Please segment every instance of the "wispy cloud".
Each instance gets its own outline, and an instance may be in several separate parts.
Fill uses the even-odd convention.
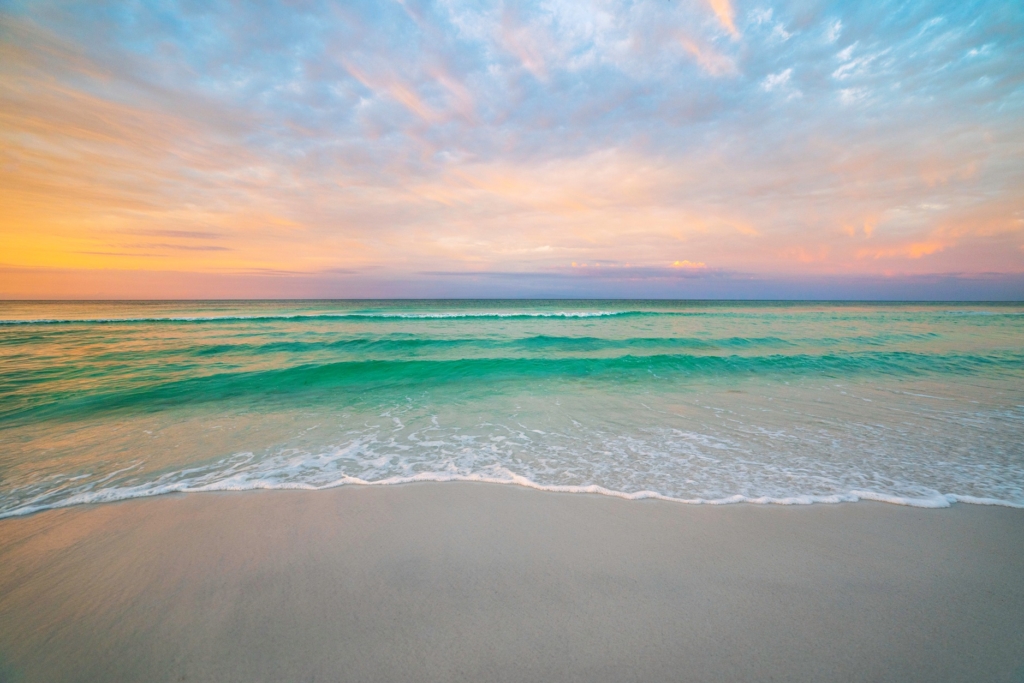
[[[0,262],[17,273],[48,269],[209,274],[276,273],[278,278],[344,271],[367,282],[406,281],[418,273],[574,273],[573,263],[626,273],[753,274],[760,276],[873,276],[885,273],[1024,272],[1024,62],[1024,8],[992,2],[759,3],[598,0],[505,3],[411,0],[402,3],[158,5],[147,1],[103,9],[83,3],[15,0],[0,8]]]
[[[699,45],[691,39],[683,37],[679,39],[681,45],[707,73],[716,76],[735,74],[736,70],[736,64],[732,59],[716,51],[711,47]]]
[[[740,37],[734,22],[734,11],[730,0],[707,0],[710,6],[723,27],[734,37]]]
[[[789,83],[792,72],[792,68],[788,68],[775,74],[770,74],[763,79],[761,85],[762,89],[770,92],[784,87]]]

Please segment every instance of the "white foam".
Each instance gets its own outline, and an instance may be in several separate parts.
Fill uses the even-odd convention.
[[[347,485],[378,486],[418,482],[471,481],[517,485],[544,491],[604,495],[630,500],[654,499],[704,505],[736,504],[783,505],[831,504],[864,500],[937,509],[959,503],[1024,507],[1023,412],[1018,382],[953,383],[931,379],[891,382],[871,377],[837,384],[830,377],[819,381],[696,380],[609,385],[588,381],[559,381],[537,386],[518,382],[471,390],[462,396],[447,396],[440,390],[401,389],[380,399],[337,392],[311,404],[231,412],[205,402],[183,408],[75,426],[74,443],[63,437],[57,442],[71,457],[30,462],[7,473],[0,491],[0,518],[51,508],[179,492],[291,489],[317,490]],[[41,453],[51,427],[30,424],[14,426],[0,434],[15,449],[38,438]],[[730,391],[741,381],[743,392]],[[957,401],[935,401],[953,395]]]
[[[673,312],[629,310],[621,311],[496,312],[461,313],[363,313],[357,312],[254,315],[138,317],[104,318],[51,318],[29,319],[0,319],[0,325],[29,325],[99,323],[194,322],[284,320],[331,318],[346,319],[397,319],[412,320],[453,319],[504,318],[575,318],[608,317],[642,314],[671,314]]]
[[[262,490],[293,490],[320,491],[346,486],[390,486],[426,482],[471,482],[519,486],[550,493],[593,494],[634,501],[652,499],[687,505],[728,505],[739,504],[792,506],[799,505],[851,503],[869,501],[921,508],[947,508],[956,503],[1024,509],[1024,502],[941,493],[920,497],[895,495],[873,491],[855,490],[829,495],[754,496],[734,495],[718,498],[679,498],[648,490],[630,492],[614,490],[598,485],[544,485],[510,471],[499,477],[480,474],[460,474],[448,472],[425,472],[410,476],[370,481],[346,475],[328,483],[320,484],[298,481],[275,481],[259,479],[231,478],[208,484],[196,486],[184,482],[112,488],[79,494],[48,504],[28,504],[0,513],[0,519],[28,515],[39,511],[91,504],[107,503],[177,493],[234,492]]]

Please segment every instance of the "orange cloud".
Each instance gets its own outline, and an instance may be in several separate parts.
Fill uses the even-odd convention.
[[[811,264],[820,264],[827,263],[831,254],[831,248],[828,244],[806,245],[795,245],[777,249],[776,252],[781,262],[791,263],[795,262],[806,265]]]
[[[924,256],[939,252],[952,245],[948,242],[929,240],[931,241],[919,241],[891,247],[876,249],[862,249],[857,252],[857,258],[887,259],[900,258],[919,259]]]
[[[459,81],[443,70],[434,69],[431,73],[438,83],[448,91],[453,109],[463,116],[467,120],[471,122],[475,119],[475,99],[468,89]]]
[[[369,89],[375,92],[382,92],[401,104],[407,109],[428,123],[438,123],[443,117],[421,99],[419,95],[393,75],[383,76],[376,75],[372,76],[349,61],[342,59],[342,63],[346,70],[357,80]]]
[[[534,27],[529,27],[518,22],[511,13],[506,11],[502,19],[501,25],[500,40],[505,49],[517,57],[525,68],[540,80],[547,80],[547,70],[545,56],[549,41]]]
[[[700,46],[688,38],[680,37],[679,43],[697,62],[707,73],[713,76],[721,76],[736,73],[736,67],[733,59],[716,52],[710,48]]]
[[[708,0],[708,3],[722,25],[734,38],[738,38],[739,34],[734,23],[734,11],[732,6],[730,0]]]

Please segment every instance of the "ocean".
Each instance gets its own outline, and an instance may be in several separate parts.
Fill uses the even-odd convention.
[[[1024,507],[1024,304],[659,301],[472,301],[66,302],[0,302],[0,516],[174,492],[328,487],[461,480],[499,482],[551,490],[711,504],[738,502],[792,504],[877,500],[932,508],[962,502]]]

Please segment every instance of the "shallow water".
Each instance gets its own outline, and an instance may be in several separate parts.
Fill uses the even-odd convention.
[[[431,479],[474,479],[638,497],[658,496],[693,502],[834,502],[866,498],[934,507],[958,501],[1024,506],[1024,305],[597,301],[0,303],[0,517],[52,507],[177,491],[316,487]]]

